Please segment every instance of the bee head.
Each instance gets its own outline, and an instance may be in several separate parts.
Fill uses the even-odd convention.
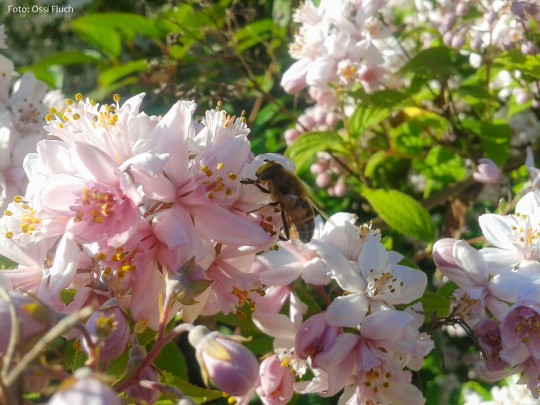
[[[280,164],[271,160],[265,159],[263,165],[256,170],[256,175],[259,180],[265,181],[270,179],[277,175],[284,167]]]

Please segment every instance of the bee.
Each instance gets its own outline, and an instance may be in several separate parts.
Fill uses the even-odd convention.
[[[313,208],[314,202],[309,195],[306,188],[300,179],[292,172],[283,167],[282,165],[274,161],[265,159],[263,165],[256,170],[256,179],[251,179],[247,178],[240,181],[244,184],[254,184],[263,192],[269,194],[272,201],[271,205],[280,206],[285,240],[293,239],[297,239],[304,243],[310,242],[313,236],[315,227],[315,213]]]

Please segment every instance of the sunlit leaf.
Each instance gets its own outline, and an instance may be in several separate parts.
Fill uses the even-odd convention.
[[[364,189],[361,194],[366,199],[381,218],[392,228],[406,236],[428,242],[433,241],[435,234],[435,229],[428,212],[415,200],[411,197],[397,190],[369,189]]]

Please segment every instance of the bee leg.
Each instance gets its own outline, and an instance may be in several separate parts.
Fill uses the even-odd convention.
[[[259,184],[257,180],[247,178],[240,181],[243,184],[252,184],[256,186],[257,186],[257,188],[264,193],[269,194],[270,194],[270,191]]]
[[[284,210],[282,208],[281,210],[281,214],[283,225],[283,230],[285,234],[285,238],[283,239],[282,238],[281,234],[280,236],[280,240],[284,240],[286,240],[284,241],[290,240],[289,228]]]

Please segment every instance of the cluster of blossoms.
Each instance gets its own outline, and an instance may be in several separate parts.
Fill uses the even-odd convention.
[[[295,383],[293,374],[283,372],[279,391],[286,399],[291,397],[293,390],[302,393],[314,393],[323,397],[332,396],[344,389],[340,402],[352,404],[375,403],[391,404],[424,403],[423,395],[411,382],[411,370],[417,370],[434,346],[430,336],[418,331],[424,320],[421,305],[410,305],[423,295],[427,281],[426,275],[421,271],[398,264],[403,257],[396,252],[386,250],[380,240],[379,232],[368,227],[355,225],[355,215],[338,212],[326,224],[318,223],[312,241],[298,249],[290,242],[281,243],[281,249],[258,256],[253,269],[267,287],[265,296],[257,298],[253,319],[258,328],[274,338],[274,355],[266,360],[269,368],[278,368],[277,364],[287,365],[302,381]],[[316,291],[322,291],[331,283],[338,283],[329,289],[334,295],[327,297],[328,306],[322,311],[306,317],[306,306],[292,289],[292,285],[300,278]]]
[[[495,1],[474,0],[444,1],[419,0],[414,2],[399,0],[362,1],[358,0],[322,1],[318,7],[308,0],[296,10],[293,18],[300,26],[290,49],[291,56],[296,60],[283,75],[281,84],[285,91],[295,94],[307,87],[315,107],[309,107],[298,119],[296,126],[285,133],[285,140],[289,146],[304,132],[337,130],[339,124],[336,119],[351,113],[354,105],[352,91],[362,87],[367,93],[390,88],[402,88],[409,83],[400,76],[400,68],[419,50],[442,44],[455,49],[468,57],[472,66],[477,69],[484,64],[491,64],[497,55],[516,49],[526,55],[535,55],[539,52],[533,40],[533,31],[540,21],[540,6],[534,1],[499,0]],[[503,103],[511,97],[516,104],[531,102],[534,107],[538,107],[538,83],[524,76],[521,71],[497,68],[489,79],[489,90],[495,93]],[[347,186],[341,173],[342,165],[329,156],[319,156],[319,160],[311,169],[317,177],[317,186],[328,189],[331,195],[342,196],[347,193]],[[434,29],[423,31],[417,44],[409,37],[399,43],[394,34],[404,22],[409,31],[423,24]],[[496,175],[497,167],[489,168],[491,174],[486,181],[485,176],[486,161],[471,163],[471,167],[481,166],[475,175],[483,183],[496,183],[500,177]],[[523,130],[517,128],[512,125],[513,133],[512,145],[523,144]],[[538,127],[538,118],[523,111],[511,119],[518,122],[524,115]],[[528,124],[525,131],[534,133],[527,137],[527,146],[537,139],[537,133]],[[452,79],[445,84],[452,90],[459,88],[461,84]],[[457,103],[457,114],[465,112],[468,106]],[[431,82],[432,88],[440,88],[441,83]],[[350,164],[349,159],[340,157],[343,164]]]
[[[89,307],[93,309],[84,326],[67,336],[79,338],[90,368],[109,363],[131,347],[127,373],[133,378],[115,387],[117,391],[153,404],[164,389],[150,363],[165,339],[165,326],[175,315],[185,323],[174,329],[180,333],[188,330],[205,378],[243,404],[256,392],[266,404],[285,404],[295,391],[329,396],[343,389],[352,404],[370,400],[392,402],[406,390],[417,404],[423,402],[421,392],[411,384],[411,370],[417,370],[433,346],[432,341],[417,329],[422,325],[421,307],[397,310],[394,305],[406,305],[422,296],[427,283],[425,273],[397,264],[403,256],[385,250],[376,231],[354,225],[355,217],[341,213],[319,229],[311,243],[298,247],[285,243],[274,251],[282,226],[280,210],[269,204],[271,196],[252,184],[242,183],[242,179],[257,179],[256,171],[268,158],[294,171],[292,163],[276,153],[252,156],[245,119],[232,117],[219,108],[207,111],[202,126],[193,122],[194,102],[178,101],[163,117],[149,116],[139,110],[145,94],[138,95],[121,104],[117,95],[113,104],[98,104],[80,94],[66,101],[64,109],[51,108],[44,125],[49,138],[37,143],[36,152],[27,154],[23,165],[30,182],[23,196],[15,196],[0,220],[0,253],[19,264],[16,269],[2,272],[2,285],[21,317],[33,320],[19,325],[23,342],[35,341],[62,316],[78,314]],[[235,338],[191,324],[200,316],[235,313],[245,305],[254,308],[254,318],[263,331],[275,337],[287,330],[287,337],[275,340],[276,350],[260,364]],[[335,280],[343,292],[325,310],[303,321],[305,306],[292,292],[292,284],[299,277],[317,288]],[[115,394],[94,375],[81,371],[70,386],[79,390],[84,381],[102,395]],[[157,347],[147,354],[137,343],[137,334],[148,328],[158,331]],[[3,329],[0,352],[9,352],[12,327]],[[302,378],[309,367],[316,377],[294,384],[294,375],[284,365],[288,365]],[[291,304],[290,319],[278,313],[288,296]],[[63,401],[76,393],[62,390],[51,401]],[[0,313],[7,325],[13,324],[6,306]],[[42,309],[28,312],[29,303]]]
[[[137,321],[137,330],[162,328],[178,312],[186,323],[193,322],[200,314],[233,313],[261,291],[260,277],[249,273],[255,254],[272,246],[279,235],[281,218],[271,207],[265,208],[269,198],[256,187],[242,184],[242,178],[255,178],[255,171],[266,156],[255,157],[251,154],[245,118],[229,117],[222,109],[207,111],[203,128],[196,132],[192,115],[196,105],[192,102],[178,101],[164,117],[149,116],[138,110],[145,94],[137,95],[120,105],[117,95],[114,104],[100,105],[78,94],[74,100],[67,99],[64,109],[50,108],[45,129],[50,138],[37,143],[37,152],[27,154],[23,167],[30,180],[24,196],[15,196],[0,221],[3,236],[0,242],[0,253],[19,264],[17,269],[3,272],[4,283],[11,289],[35,295],[41,302],[57,313],[69,314],[88,306],[100,311],[87,322],[82,346],[96,362],[109,362],[121,354],[130,341],[129,320]],[[7,328],[3,346],[1,352],[6,351],[10,333]]]
[[[460,316],[473,332],[484,357],[482,373],[486,379],[497,380],[512,374],[521,374],[520,383],[526,383],[534,397],[538,399],[540,392],[539,358],[537,346],[540,321],[540,306],[538,288],[540,269],[539,228],[540,196],[537,191],[531,191],[521,198],[515,207],[515,214],[504,215],[496,214],[485,214],[479,217],[479,223],[488,246],[479,250],[474,249],[465,242],[451,239],[443,239],[434,244],[433,257],[440,271],[459,287],[454,293],[452,306],[455,314]]]

